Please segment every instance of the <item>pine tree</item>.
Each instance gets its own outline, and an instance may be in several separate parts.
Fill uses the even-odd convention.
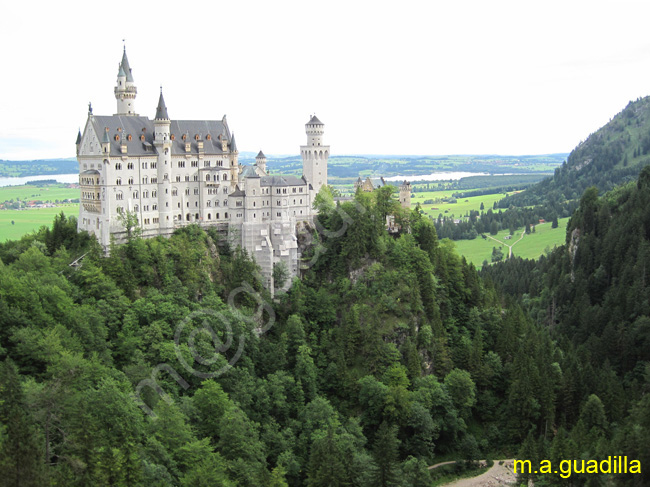
[[[399,478],[398,451],[400,442],[397,436],[397,425],[390,425],[384,421],[379,428],[376,435],[372,454],[374,462],[375,470],[373,473],[373,485],[381,487],[387,487],[399,485],[398,478]]]
[[[11,360],[7,359],[0,367],[0,428],[5,429],[0,448],[0,485],[8,487],[41,487],[47,484],[44,460],[44,453],[40,446],[31,416],[27,410],[17,368]]]

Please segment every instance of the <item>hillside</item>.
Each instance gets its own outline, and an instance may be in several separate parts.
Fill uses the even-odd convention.
[[[412,220],[412,233],[390,236],[382,225],[386,211],[395,211],[387,189],[336,206],[324,201],[319,216],[320,234],[305,234],[304,275],[285,296],[273,302],[260,286],[255,264],[241,251],[229,248],[216,231],[188,225],[168,239],[136,239],[113,249],[108,258],[86,234],[76,234],[76,220],[59,217],[52,228],[0,246],[0,456],[0,475],[10,485],[19,485],[151,486],[330,487],[429,486],[433,474],[426,469],[442,453],[460,458],[484,458],[496,451],[513,452],[530,430],[543,431],[544,422],[558,416],[554,397],[561,381],[552,364],[563,355],[542,328],[533,327],[516,304],[505,305],[491,286],[482,284],[475,270],[437,239],[432,224],[414,212],[398,215]],[[520,404],[530,389],[537,406],[534,415]],[[83,254],[87,254],[80,268],[68,264]]]
[[[37,175],[62,174],[69,174],[78,172],[78,161],[74,158],[66,159],[25,160],[18,161],[10,160],[0,160],[0,177],[24,177]]]
[[[514,259],[482,269],[482,274],[497,284],[501,289],[520,301],[539,324],[548,326],[556,340],[574,351],[573,358],[562,368],[565,382],[571,386],[559,392],[558,401],[563,405],[556,421],[563,426],[564,445],[572,450],[574,458],[593,458],[606,452],[621,452],[646,464],[650,461],[647,439],[650,434],[650,281],[647,276],[650,259],[650,167],[644,167],[637,181],[619,187],[599,198],[594,188],[585,191],[578,209],[568,224],[565,245],[538,261]],[[549,458],[552,453],[537,435],[530,435],[519,457]],[[645,470],[642,475],[619,476],[617,485],[649,485],[650,477]],[[580,404],[595,414],[589,418],[581,418]]]
[[[512,206],[555,205],[570,200],[577,200],[589,186],[596,186],[601,194],[618,185],[635,179],[644,165],[650,164],[650,97],[645,97],[630,103],[608,123],[590,136],[573,150],[564,164],[555,170],[554,175],[518,194],[507,197],[498,203],[498,208],[507,208]]]

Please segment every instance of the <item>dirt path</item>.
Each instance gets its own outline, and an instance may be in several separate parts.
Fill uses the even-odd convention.
[[[486,237],[491,239],[499,243],[500,244],[505,246],[509,248],[509,254],[508,258],[512,258],[512,247],[524,238],[525,233],[525,229],[524,229],[521,234],[519,239],[511,244],[509,245],[504,242],[493,237],[489,235],[485,234]]]
[[[513,471],[513,459],[495,460],[493,467],[486,472],[476,477],[461,479],[444,485],[443,487],[474,487],[491,486],[495,487],[500,486],[513,486],[516,482],[516,476]],[[437,465],[432,466],[436,467]]]

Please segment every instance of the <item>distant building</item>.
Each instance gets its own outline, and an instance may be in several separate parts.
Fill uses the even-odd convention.
[[[190,224],[197,224],[203,227],[215,226],[230,237],[231,242],[248,250],[260,266],[268,287],[273,290],[272,270],[275,263],[284,262],[292,276],[297,275],[299,258],[296,234],[297,227],[313,220],[312,201],[321,187],[327,184],[327,165],[331,148],[323,144],[324,125],[314,114],[306,124],[307,143],[300,148],[303,161],[303,177],[268,175],[266,158],[260,150],[253,167],[239,164],[236,141],[225,116],[220,120],[171,120],[161,89],[154,120],[138,115],[135,108],[137,91],[127,56],[124,50],[114,91],[117,106],[115,115],[94,115],[90,105],[83,133],[79,132],[76,143],[81,196],[78,229],[94,234],[107,250],[113,237],[119,243],[125,239],[126,232],[120,216],[128,212],[135,215],[143,237],[167,236],[177,229]]]
[[[359,176],[357,180],[354,184],[355,193],[359,188],[364,192],[371,192],[378,188],[388,185],[388,184],[383,177],[375,178],[367,177],[364,182]],[[405,180],[399,188],[399,200],[402,207],[408,209],[411,207],[411,187],[410,182]]]

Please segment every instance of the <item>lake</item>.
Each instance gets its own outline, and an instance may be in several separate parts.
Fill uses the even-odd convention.
[[[30,181],[55,180],[60,183],[79,183],[79,176],[78,172],[73,174],[40,175],[21,177],[0,177],[0,187],[25,185]]]

